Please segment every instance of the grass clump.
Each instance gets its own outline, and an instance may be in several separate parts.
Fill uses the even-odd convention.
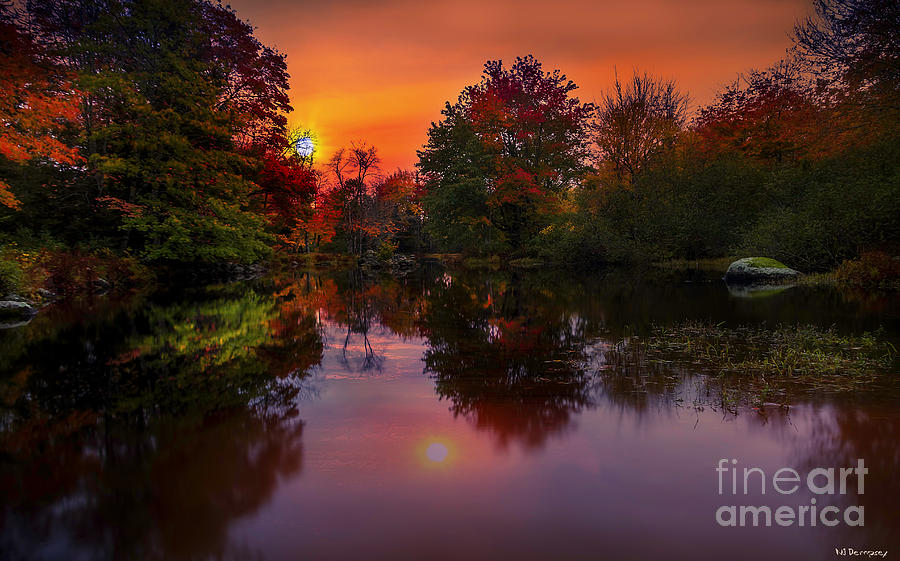
[[[701,409],[709,407],[737,414],[740,408],[747,405],[762,414],[771,406],[787,407],[796,396],[825,393],[848,393],[863,390],[876,390],[890,383],[889,375],[896,366],[897,351],[879,332],[850,336],[839,335],[834,329],[823,329],[812,326],[745,327],[729,328],[722,325],[699,322],[685,322],[669,327],[654,326],[647,335],[630,335],[605,353],[605,363],[598,372],[605,382],[636,396],[654,395]]]
[[[727,257],[710,258],[696,259],[671,259],[654,263],[656,268],[679,271],[692,270],[716,272],[720,272],[728,268],[729,265],[738,259],[738,257],[731,256]]]
[[[649,336],[637,342],[647,359],[688,364],[714,374],[734,374],[811,381],[817,384],[842,383],[848,378],[859,380],[869,379],[891,367],[897,356],[896,348],[889,342],[882,339],[879,332],[847,336],[838,334],[833,328],[823,329],[808,325],[800,326],[779,326],[774,329],[759,327],[743,327],[731,328],[706,323],[687,322],[670,327],[655,327]]]

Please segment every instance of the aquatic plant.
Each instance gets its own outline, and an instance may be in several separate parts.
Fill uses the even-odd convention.
[[[648,333],[628,336],[606,355],[608,367],[603,376],[619,374],[634,376],[638,371],[643,377],[668,376],[674,372],[680,375],[699,375],[705,378],[705,393],[719,395],[719,405],[728,410],[741,403],[760,405],[771,402],[785,404],[793,390],[841,392],[851,391],[873,385],[881,378],[888,375],[897,360],[897,349],[878,332],[855,335],[840,334],[833,328],[824,329],[810,325],[780,325],[770,329],[763,326],[743,326],[733,327],[705,322],[688,321],[669,326],[653,326]]]

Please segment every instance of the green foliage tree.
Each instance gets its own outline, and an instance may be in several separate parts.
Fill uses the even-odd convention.
[[[782,170],[766,183],[772,199],[758,218],[746,227],[745,235],[737,247],[744,252],[768,255],[808,271],[827,270],[867,249],[880,248],[895,250],[900,234],[900,152],[897,135],[892,135],[868,145],[851,148],[807,166]]]
[[[465,116],[461,101],[454,105],[447,103],[442,113],[445,117],[438,123],[432,123],[425,148],[419,152],[419,168],[425,177],[425,194],[423,202],[427,216],[426,230],[438,248],[447,251],[469,251],[494,252],[500,248],[499,233],[488,217],[489,178],[491,174],[491,156],[483,146]]]
[[[81,119],[85,140],[82,149],[90,166],[82,180],[84,192],[98,215],[127,233],[120,245],[137,249],[147,260],[188,262],[255,261],[268,254],[270,240],[263,218],[253,209],[255,171],[261,167],[259,156],[266,144],[284,138],[287,79],[283,56],[261,45],[253,36],[251,27],[238,19],[232,10],[203,0],[110,0],[49,2],[37,0],[28,3],[40,38],[79,75],[79,86],[86,92]]]

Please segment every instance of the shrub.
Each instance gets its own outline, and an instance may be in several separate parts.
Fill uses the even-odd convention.
[[[0,296],[19,291],[22,285],[24,275],[21,267],[16,261],[7,259],[0,257]]]
[[[388,262],[394,255],[398,247],[397,244],[387,240],[384,240],[379,246],[376,253],[376,256],[379,262]]]
[[[857,258],[859,247],[882,247],[885,242],[898,239],[900,231],[900,144],[893,138],[866,146],[854,147],[839,155],[794,168],[773,171],[773,178],[766,186],[767,196],[771,201],[770,207],[752,222],[743,239],[736,247],[736,253],[768,255],[808,272],[830,270],[845,260]]]
[[[888,253],[877,251],[863,253],[858,259],[844,261],[835,271],[835,279],[838,284],[846,286],[875,289],[900,288],[900,259],[892,257]]]

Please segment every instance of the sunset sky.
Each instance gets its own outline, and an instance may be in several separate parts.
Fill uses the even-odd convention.
[[[675,79],[697,105],[709,102],[719,88],[747,69],[769,66],[784,55],[794,23],[808,13],[811,0],[634,0],[619,2],[604,0],[392,0],[376,2],[365,0],[331,0],[314,3],[306,0],[231,0],[232,8],[256,26],[259,39],[287,54],[294,110],[290,124],[312,127],[321,138],[322,157],[353,140],[363,140],[378,146],[386,170],[413,165],[430,123],[438,119],[445,100],[455,100],[462,87],[477,82],[486,59],[513,60],[516,55],[534,54],[548,70],[559,68],[581,88],[576,92],[583,101],[593,101],[611,83],[615,71],[628,76],[634,68]]]

